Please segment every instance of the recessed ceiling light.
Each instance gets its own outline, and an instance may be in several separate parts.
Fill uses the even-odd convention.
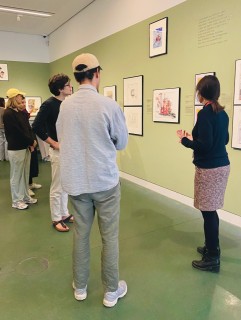
[[[43,17],[49,17],[53,15],[53,13],[50,13],[38,11],[26,9],[20,8],[8,7],[4,6],[0,6],[0,12],[6,12],[10,13],[23,14],[36,16]]]

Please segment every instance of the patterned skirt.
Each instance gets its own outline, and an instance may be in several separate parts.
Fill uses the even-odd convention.
[[[204,169],[196,167],[195,169],[194,192],[194,207],[202,211],[214,211],[223,207],[224,201],[224,196],[225,192],[230,171],[230,165],[226,166],[211,169]]]

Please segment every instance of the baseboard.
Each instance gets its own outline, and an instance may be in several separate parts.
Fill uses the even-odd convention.
[[[124,179],[128,180],[134,183],[150,190],[158,193],[169,198],[180,202],[184,204],[193,208],[193,198],[188,197],[180,194],[176,192],[170,190],[154,184],[144,180],[123,172],[120,172],[120,177]],[[239,216],[224,210],[218,210],[219,216],[222,220],[239,227],[241,228],[241,217]]]

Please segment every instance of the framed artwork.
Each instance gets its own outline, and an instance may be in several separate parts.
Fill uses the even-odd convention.
[[[236,60],[235,65],[235,80],[234,97],[234,104],[241,104],[241,60]]]
[[[26,101],[26,110],[30,113],[30,117],[35,117],[37,114],[39,110],[42,103],[41,98],[42,97],[29,96],[27,96],[25,97]]]
[[[104,87],[104,96],[108,97],[116,101],[117,100],[116,93],[116,85],[112,85],[114,86],[108,86]]]
[[[234,148],[239,149],[241,149],[241,105],[234,105],[233,114],[233,123],[232,138],[232,142],[231,146]]]
[[[124,106],[142,106],[143,104],[143,75],[139,75],[141,76],[136,76],[122,79],[124,80]]]
[[[196,74],[195,77],[195,90],[198,83],[204,76],[211,75],[215,75],[215,72],[206,72],[208,73],[204,73]],[[201,104],[198,99],[196,92],[196,89],[195,92],[195,105],[201,105]]]
[[[177,88],[161,89],[157,89],[153,91],[153,121],[156,122],[176,123],[180,123],[180,94],[181,88]]]
[[[168,23],[168,18],[166,17],[164,18],[149,24],[149,56],[152,57],[158,56],[160,55],[167,54],[167,43]]]
[[[8,71],[7,64],[0,64],[0,81],[8,81]]]
[[[194,126],[196,124],[197,118],[199,111],[203,109],[203,105],[195,105],[194,108]]]
[[[129,134],[143,136],[143,110],[142,106],[138,107],[124,107],[124,112],[126,120],[126,122]]]

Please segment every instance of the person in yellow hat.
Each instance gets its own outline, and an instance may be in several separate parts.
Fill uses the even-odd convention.
[[[37,203],[37,199],[31,198],[28,193],[28,187],[30,164],[30,152],[32,152],[37,143],[34,138],[30,125],[24,114],[20,110],[25,93],[15,88],[12,88],[7,91],[7,96],[8,100],[6,105],[6,109],[4,112],[3,119],[6,137],[8,144],[8,153],[10,165],[10,181],[12,201],[12,207],[20,210],[27,209],[29,204]]]

